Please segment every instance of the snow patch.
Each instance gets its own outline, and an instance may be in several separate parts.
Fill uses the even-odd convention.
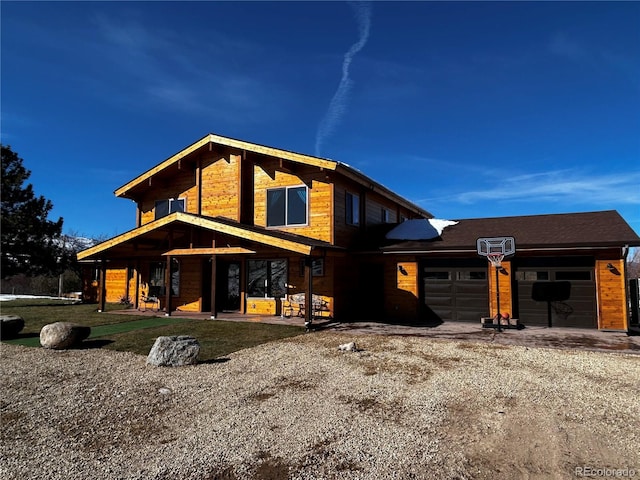
[[[414,219],[405,221],[387,233],[386,238],[392,240],[430,240],[440,237],[444,229],[450,226],[457,224],[458,222],[449,220],[439,219]]]

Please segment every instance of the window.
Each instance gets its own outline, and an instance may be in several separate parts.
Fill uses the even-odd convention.
[[[359,196],[350,192],[346,192],[346,223],[350,225],[359,225]]]
[[[390,211],[383,207],[382,206],[381,213],[381,221],[384,223],[389,223],[390,221]]]
[[[149,290],[147,293],[148,296],[165,296],[166,291],[165,282],[166,262],[153,262],[150,264],[149,277]],[[174,258],[171,264],[171,292],[172,296],[179,296],[180,278],[180,265],[178,260]]]
[[[324,258],[317,258],[312,260],[312,276],[317,277],[324,276]],[[304,278],[305,272],[305,259],[301,259],[300,264],[299,275]]]
[[[170,199],[159,200],[155,202],[155,218],[156,220],[165,216],[171,213],[178,212],[185,212],[185,204],[186,202],[184,198],[178,199],[174,199],[172,198]]]
[[[307,223],[307,186],[301,186],[299,187],[290,187],[267,190],[267,226],[278,226],[303,225]]]
[[[549,280],[549,271],[516,271],[516,280],[521,281],[545,281]]]
[[[282,298],[286,296],[286,285],[288,268],[287,267],[287,260],[249,260],[247,263],[247,280],[248,278],[247,292],[249,297]]]
[[[426,280],[449,280],[451,279],[450,272],[444,271],[425,271],[424,274],[423,278]]]
[[[487,280],[487,271],[458,271],[457,274],[457,280]]]

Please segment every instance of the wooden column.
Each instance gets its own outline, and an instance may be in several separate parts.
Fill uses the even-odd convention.
[[[202,213],[202,174],[201,157],[198,157],[195,175],[196,177],[195,182],[196,180],[196,192],[197,198],[196,202],[197,206],[196,209],[196,213],[199,217]]]
[[[217,260],[217,256],[214,254],[211,259],[211,313],[210,318],[215,319],[217,315],[216,288],[216,282]],[[215,248],[216,244],[215,233],[212,242],[212,248]]]
[[[170,316],[172,311],[171,278],[171,272],[172,256],[167,254],[165,274],[165,305],[166,309],[165,316]]]
[[[171,269],[173,256],[167,255],[166,263],[165,276],[165,299],[166,309],[165,316],[171,316],[172,306],[172,286]],[[168,245],[170,251],[173,247],[173,230],[169,229]]]
[[[104,258],[100,262],[99,289],[100,287],[99,294],[99,301],[98,312],[104,312],[106,303],[106,262]]]
[[[240,291],[240,314],[246,314],[246,257],[242,255],[240,265],[240,283],[239,287]]]
[[[134,267],[135,275],[135,287],[134,308],[137,310],[139,307],[140,285],[140,270],[139,268],[140,262],[137,258],[135,261]]]
[[[308,330],[311,326],[313,318],[313,296],[312,298],[313,292],[312,259],[311,257],[306,257],[304,260],[304,267],[305,289],[305,326]]]

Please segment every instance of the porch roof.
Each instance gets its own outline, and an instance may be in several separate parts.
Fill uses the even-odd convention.
[[[176,212],[164,217],[119,235],[78,253],[77,260],[94,260],[106,257],[132,257],[150,255],[165,255],[169,253],[183,255],[188,254],[187,248],[169,248],[149,250],[149,246],[157,245],[168,237],[169,231],[173,231],[176,239],[184,238],[189,234],[189,230],[193,227],[208,231],[215,232],[239,239],[304,255],[311,255],[314,249],[336,249],[328,243],[287,233],[254,226],[249,226],[221,217],[204,217],[180,212]],[[192,249],[193,255],[233,253],[251,253],[251,249],[245,249],[241,246],[226,246],[218,249],[198,247]]]

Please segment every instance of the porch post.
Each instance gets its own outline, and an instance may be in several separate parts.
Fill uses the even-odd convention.
[[[215,319],[217,315],[216,288],[216,284],[217,256],[213,253],[211,260],[211,313],[210,318]],[[212,248],[215,248],[216,244],[215,233],[212,242]]]
[[[100,287],[99,294],[99,301],[98,312],[104,312],[106,303],[106,262],[103,257],[100,262],[100,265],[99,269],[100,273],[99,278]]]
[[[135,286],[134,309],[138,310],[139,306],[139,302],[140,280],[140,273],[139,268],[140,262],[137,258],[134,265],[135,277]]]
[[[172,296],[171,273],[172,257],[171,255],[167,255],[165,274],[165,292],[166,300],[165,298],[166,309],[165,316],[171,316],[172,306],[172,299],[171,301]]]
[[[246,260],[245,256],[242,256],[240,262],[240,278],[239,282],[240,282],[239,288],[240,292],[240,314],[246,314]]]
[[[312,299],[313,291],[313,287],[312,264],[313,262],[311,257],[305,257],[304,262],[305,288],[305,326],[308,330],[311,326],[313,318],[313,297]]]

